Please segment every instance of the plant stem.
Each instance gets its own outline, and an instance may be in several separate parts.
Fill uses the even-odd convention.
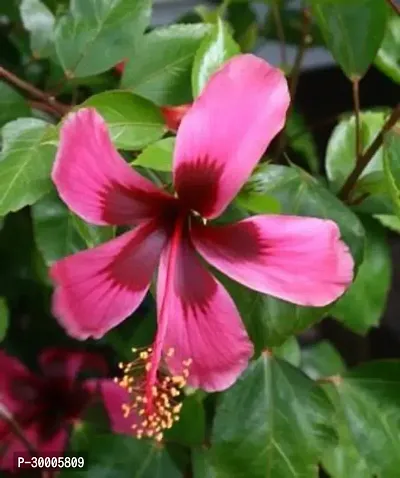
[[[28,102],[31,107],[38,110],[48,113],[54,116],[58,116],[58,111],[52,106],[46,103],[45,103],[38,101],[33,100],[29,100]]]
[[[301,68],[305,53],[310,42],[311,41],[309,33],[311,18],[310,12],[308,8],[303,8],[302,13],[302,33],[301,42],[298,48],[294,63],[291,72],[289,84],[289,89],[291,101],[287,114],[289,118],[294,106],[294,101],[297,89]],[[279,138],[277,149],[277,158],[279,158],[285,149],[287,142],[287,136],[284,129]]]
[[[396,0],[387,0],[387,1],[392,9],[393,9],[396,14],[397,12],[397,15],[400,15],[400,7],[396,2]]]
[[[361,133],[360,128],[360,111],[359,88],[359,78],[357,77],[352,80],[353,101],[354,105],[355,119],[355,146],[356,162],[358,162],[360,157],[362,153],[362,149],[360,133]]]
[[[31,454],[36,454],[37,452],[35,447],[25,436],[22,430],[18,424],[13,418],[10,412],[0,403],[0,418],[5,421],[10,428],[12,432],[25,446]]]
[[[271,4],[271,9],[275,24],[280,46],[280,59],[281,67],[285,68],[287,64],[287,58],[286,43],[284,29],[280,12],[279,4],[279,0],[273,0]]]
[[[305,53],[309,44],[311,40],[309,33],[311,22],[311,16],[310,12],[308,8],[304,8],[302,11],[302,35],[301,40],[293,66],[291,73],[290,82],[290,93],[292,100],[291,105],[291,109],[297,90],[298,82],[301,70],[301,66],[304,58]]]
[[[352,172],[347,179],[339,193],[339,197],[344,200],[348,199],[350,194],[353,190],[358,179],[382,144],[386,133],[393,127],[400,118],[400,102],[394,109],[386,122],[374,140],[364,154],[360,156]]]
[[[45,93],[37,88],[31,84],[21,79],[9,71],[4,68],[0,66],[0,78],[4,78],[10,83],[25,91],[30,95],[35,98],[51,106],[56,111],[59,116],[62,116],[69,112],[70,108],[69,106],[64,104],[57,101],[54,96]]]

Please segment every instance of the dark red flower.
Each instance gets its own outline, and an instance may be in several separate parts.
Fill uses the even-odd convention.
[[[0,351],[0,405],[3,413],[0,417],[0,468],[13,471],[16,453],[29,453],[25,444],[12,428],[9,420],[2,415],[7,414],[20,429],[25,438],[38,454],[62,454],[67,442],[69,425],[77,422],[92,401],[98,396],[102,399],[107,411],[113,431],[121,433],[129,433],[132,425],[122,417],[121,410],[122,404],[128,400],[124,391],[110,379],[80,379],[79,374],[84,371],[94,370],[103,375],[107,373],[107,365],[101,356],[92,353],[53,349],[47,349],[39,356],[40,374],[34,374],[15,358],[8,356],[4,351]]]
[[[192,102],[188,104],[184,104],[177,106],[164,106],[160,107],[161,112],[163,116],[165,123],[169,130],[176,133],[183,118],[192,106]]]
[[[115,65],[115,67],[114,67],[118,74],[122,75],[123,72],[125,68],[126,60],[124,60]]]

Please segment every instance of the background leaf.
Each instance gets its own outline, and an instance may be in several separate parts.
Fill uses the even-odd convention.
[[[384,173],[385,181],[393,206],[394,212],[400,220],[400,134],[397,132],[389,132],[384,139]]]
[[[0,342],[3,340],[6,334],[8,328],[9,314],[7,304],[4,298],[0,297]]]
[[[317,217],[332,220],[338,224],[344,241],[349,246],[356,263],[362,258],[364,246],[364,234],[362,225],[356,215],[334,196],[318,181],[300,168],[262,164],[257,169],[243,188],[244,192],[250,191],[255,193],[269,195],[278,200],[281,205],[282,213],[295,215]]]
[[[205,439],[206,425],[206,420],[204,408],[202,401],[202,397],[197,393],[185,397],[180,415],[179,421],[175,423],[171,430],[166,431],[165,436],[166,442],[170,441],[189,446],[199,446],[203,444]]]
[[[44,3],[39,0],[22,0],[20,7],[21,18],[25,28],[30,32],[30,41],[32,53],[35,58],[44,57],[49,55],[53,46],[51,42],[52,40],[55,21],[54,16]]]
[[[240,48],[233,39],[227,26],[219,17],[216,24],[213,28],[210,35],[205,38],[198,49],[195,57],[192,72],[192,86],[193,96],[196,97],[200,94],[212,74],[216,72],[227,60],[235,55],[240,53]]]
[[[0,81],[0,127],[6,123],[22,116],[28,116],[31,112],[31,111],[26,101],[14,88],[10,87],[6,82]]]
[[[146,35],[138,51],[131,53],[122,78],[121,86],[149,99],[160,105],[177,105],[190,102],[192,98],[191,87],[191,70],[195,54],[206,34],[210,32],[211,26],[203,24],[190,24],[186,25],[175,25],[154,30]]]
[[[125,0],[71,0],[69,13],[58,20],[55,31],[55,45],[58,59],[67,77],[83,77],[97,74],[107,70],[129,55],[141,37],[149,22],[151,10],[151,0],[143,0],[135,2]]]
[[[384,313],[392,276],[391,259],[390,253],[386,239],[386,235],[382,226],[373,219],[365,217],[363,221],[364,228],[366,232],[366,243],[363,261],[359,268],[354,282],[346,292],[336,303],[330,312],[330,315],[341,320],[344,324],[355,332],[360,333],[366,333],[370,327],[377,325]]]
[[[67,207],[59,198],[56,192],[53,191],[32,206],[32,215],[35,238],[38,247],[47,265],[51,265],[54,262],[68,255],[75,253],[88,247],[92,247],[112,238],[113,236],[113,227],[100,227],[87,224],[81,219],[72,213]]]
[[[278,347],[274,347],[272,350],[273,355],[278,358],[282,359],[294,366],[299,366],[301,361],[301,352],[299,344],[295,336],[291,336],[288,340]]]
[[[327,377],[343,373],[346,368],[345,364],[339,353],[331,343],[327,341],[321,341],[313,345],[304,347],[302,350],[301,361],[302,369],[311,379],[318,379],[322,377]]]
[[[212,435],[212,459],[214,466],[224,474],[233,478],[264,478],[269,475],[278,478],[292,476],[318,477],[318,458],[325,445],[334,439],[330,426],[330,419],[333,409],[325,394],[316,384],[290,365],[264,353],[258,360],[252,363],[236,384],[221,397],[217,410]]]
[[[87,459],[89,466],[88,471],[76,471],[78,472],[66,471],[63,476],[66,478],[70,476],[74,478],[178,478],[182,478],[182,474],[168,454],[164,446],[148,440],[138,440],[130,436],[106,434],[102,434],[89,431],[86,437],[86,441],[89,445],[89,455]]]
[[[163,118],[158,108],[152,103],[144,98],[125,91],[108,91],[91,97],[83,103],[80,107],[94,107],[100,113],[107,123],[114,144],[117,148],[129,150],[135,150],[140,149],[161,138],[166,130]]]
[[[321,30],[326,43],[338,63],[349,78],[362,77],[375,58],[384,36],[388,9],[386,3],[374,0],[331,0],[311,0],[314,15]]]
[[[12,141],[8,141],[7,149],[3,151],[0,157],[0,216],[12,211],[16,211],[27,205],[31,205],[51,189],[50,171],[55,157],[57,141],[56,130],[54,126],[33,122],[30,129],[24,129],[13,136]]]
[[[292,111],[290,115],[288,116],[285,127],[285,132],[287,136],[290,148],[302,157],[309,169],[313,173],[318,173],[320,167],[320,163],[316,146],[312,133],[308,131],[307,126],[302,116],[297,111]]]
[[[375,65],[395,82],[400,84],[400,17],[395,13],[393,11],[388,20],[385,35],[381,46],[375,59]]]
[[[327,175],[335,192],[340,189],[354,168],[356,163],[355,150],[355,116],[343,120],[336,126],[329,140],[326,156],[326,165]],[[362,189],[363,192],[375,192],[382,188],[383,176],[382,149],[379,149],[361,175],[358,181],[358,189]],[[360,139],[362,152],[367,149],[380,131],[385,121],[386,115],[382,112],[369,112],[360,113]]]
[[[333,478],[373,478],[370,470],[366,462],[357,449],[352,439],[351,432],[345,417],[344,411],[336,397],[335,392],[324,386],[336,408],[336,414],[334,422],[338,433],[339,441],[332,447],[327,447],[322,460],[323,467],[329,474]]]
[[[168,137],[170,138],[165,138],[145,148],[142,152],[132,163],[132,165],[145,167],[160,171],[168,172],[172,171],[173,157],[173,152],[175,144],[175,137]]]
[[[346,374],[342,380],[338,380],[335,386],[338,400],[351,434],[351,439],[360,455],[366,462],[371,474],[389,478],[395,478],[398,474],[400,463],[400,456],[397,452],[400,448],[400,410],[398,406],[398,399],[400,392],[400,362],[395,360],[373,362],[359,366]]]

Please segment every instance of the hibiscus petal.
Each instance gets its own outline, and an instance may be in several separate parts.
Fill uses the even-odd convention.
[[[53,299],[53,312],[71,336],[83,340],[89,337],[99,338],[137,309],[147,292],[155,269],[166,240],[166,236],[156,223],[151,222],[142,225],[131,231],[95,248],[80,252],[59,261],[52,266],[50,274],[57,286]]]
[[[112,144],[106,124],[100,115],[93,109],[82,109],[75,113],[70,114],[62,126],[60,136],[60,144],[52,173],[52,178],[63,201],[78,215],[88,222],[100,225],[110,224],[115,225],[133,224],[151,218],[160,213],[168,202],[173,199],[131,168],[118,153]]]
[[[235,224],[221,227],[205,227],[199,224],[192,228],[192,239],[196,248],[207,261],[228,276],[250,288],[300,305],[317,306],[327,305],[342,295],[353,279],[353,260],[346,245],[340,239],[340,232],[335,222],[315,218],[297,217],[278,215],[262,216],[246,219]]]
[[[24,408],[24,403],[20,401],[27,396],[34,396],[38,380],[19,360],[6,354],[5,352],[0,350],[0,367],[1,371],[0,376],[0,403],[8,412],[13,414],[17,412],[21,407]],[[0,425],[0,436],[1,434],[1,423]]]
[[[122,408],[124,404],[129,404],[131,401],[130,396],[126,390],[112,380],[100,380],[98,383],[98,388],[102,398],[109,417],[111,430],[117,433],[132,435],[132,425],[137,422],[137,416],[132,413],[127,417],[125,416]]]
[[[83,351],[55,348],[49,348],[43,351],[42,351],[39,357],[39,363],[44,374],[48,377],[56,377],[68,379],[71,381],[75,380],[80,372],[91,371],[106,375],[108,372],[108,367],[104,358],[99,354]]]
[[[168,366],[172,372],[178,374],[182,373],[182,363],[188,359],[192,360],[188,383],[194,387],[200,387],[208,391],[223,390],[230,386],[245,369],[253,353],[253,348],[242,323],[235,304],[221,284],[202,266],[189,240],[185,238],[176,245],[177,249],[174,253],[174,263],[170,259],[171,244],[163,253],[160,264],[157,288],[157,296],[159,311],[163,315],[158,319],[168,321],[164,341],[164,351],[167,352],[172,347],[175,354],[167,359]],[[171,282],[167,284],[167,276],[171,278]]]
[[[283,73],[260,58],[248,54],[234,57],[212,77],[202,93],[184,117],[178,132],[174,157],[174,183],[179,196],[185,204],[205,217],[210,218],[217,217],[227,206],[248,178],[256,164],[273,138],[283,127],[286,113],[290,100],[286,81]]]
[[[35,423],[27,427],[23,428],[22,432],[26,440],[35,450],[38,456],[62,456],[66,446],[68,435],[66,430],[61,428],[57,430],[56,434],[52,436],[50,440],[44,442],[40,440],[37,425]],[[17,461],[17,456],[23,456],[27,461],[32,455],[23,441],[12,433],[10,433],[5,442],[1,443],[0,446],[5,445],[5,453],[0,455],[0,469],[1,469],[13,472],[18,472]]]

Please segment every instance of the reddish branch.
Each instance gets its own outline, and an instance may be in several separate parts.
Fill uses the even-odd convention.
[[[63,116],[69,112],[70,107],[56,100],[54,96],[48,94],[38,89],[31,84],[21,79],[9,71],[4,68],[0,66],[0,78],[4,78],[5,80],[29,94],[32,97],[38,100],[43,103],[36,103],[37,107],[41,106],[40,110],[41,109],[45,110],[42,105],[44,103],[52,108],[52,114],[56,114],[60,116]],[[49,109],[47,108],[47,109],[49,113]]]
[[[391,7],[397,14],[398,15],[400,15],[400,7],[396,0],[387,0],[387,1]]]
[[[381,146],[383,142],[385,134],[400,120],[400,102],[392,112],[388,119],[370,146],[358,160],[354,169],[347,179],[344,185],[339,193],[339,197],[345,200],[348,199],[358,179],[373,157]]]

